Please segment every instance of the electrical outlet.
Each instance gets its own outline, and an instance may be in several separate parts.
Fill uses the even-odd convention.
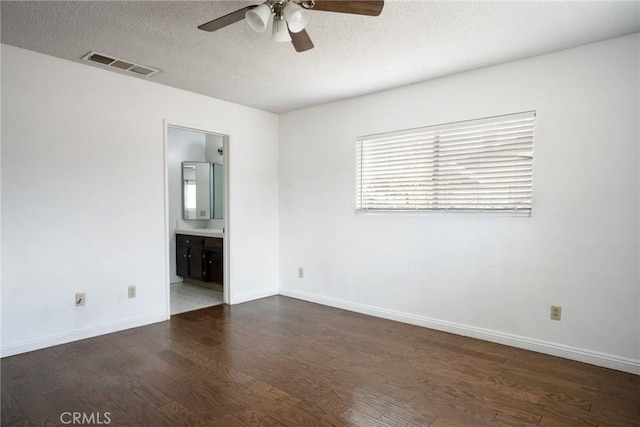
[[[304,269],[300,267],[298,269],[298,278],[303,278],[304,276]]]
[[[553,306],[552,304],[550,312],[550,318],[553,320],[561,321],[562,307],[560,306]]]
[[[85,304],[85,293],[76,293],[75,296],[75,305],[78,306],[84,306]]]
[[[135,298],[136,296],[136,286],[134,285],[132,285],[128,287],[128,298]]]

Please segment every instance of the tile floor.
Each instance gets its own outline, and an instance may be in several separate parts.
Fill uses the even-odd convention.
[[[171,315],[199,309],[224,303],[223,302],[223,296],[222,292],[187,283],[182,282],[178,283],[171,283],[170,291],[170,299]]]

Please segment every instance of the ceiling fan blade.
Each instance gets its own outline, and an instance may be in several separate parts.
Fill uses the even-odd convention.
[[[292,41],[293,46],[297,52],[303,52],[314,48],[314,45],[305,29],[297,33],[292,33],[294,32],[289,31]]]
[[[198,29],[206,31],[211,32],[215,31],[234,23],[239,21],[245,18],[245,14],[248,10],[252,9],[257,6],[249,6],[236,11],[198,26]]]
[[[384,6],[384,0],[315,0],[311,10],[345,13],[354,14],[375,16],[379,16]]]

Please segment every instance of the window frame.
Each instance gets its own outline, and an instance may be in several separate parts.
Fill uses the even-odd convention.
[[[493,216],[531,216],[533,209],[533,181],[536,110],[494,116],[361,136],[356,139],[355,210],[357,214],[389,214],[393,215],[440,214],[487,214]],[[404,208],[399,200],[394,207],[391,195],[378,199],[383,203],[388,202],[388,206],[384,208],[362,201],[366,192],[375,200],[376,190],[369,171],[369,181],[365,178],[367,167],[363,165],[367,143],[377,143],[381,145],[392,145],[394,140],[404,142],[405,146],[412,140],[416,141],[415,153],[430,147],[432,161],[423,163],[415,174],[424,176],[415,179],[416,187],[430,188],[432,192],[427,198],[427,190],[423,190],[422,199],[433,198],[429,207],[418,207],[419,196],[411,194],[406,178],[402,177],[403,166],[397,163],[390,168],[400,170],[395,176],[392,171],[380,177],[392,186],[386,193],[400,192],[395,198],[404,196],[408,202]],[[466,153],[475,156],[470,163],[476,164],[495,165],[487,168],[490,173],[507,174],[500,177],[505,186],[495,188],[498,184],[487,184],[473,191],[467,188],[455,188],[456,184],[447,184],[439,173],[440,169],[464,169],[463,172],[447,172],[445,177],[462,176],[482,167],[466,167],[453,162],[457,167],[451,168],[452,160],[444,155],[441,160],[439,153],[443,144],[447,150],[465,148],[464,136],[451,138],[449,133],[462,135],[479,132],[483,141],[470,144],[476,150]],[[443,202],[439,201],[433,189],[443,185],[448,189]],[[497,156],[490,146],[499,151],[514,152],[516,154]],[[504,157],[505,166],[495,166],[497,157]],[[466,205],[463,209],[454,207],[457,195],[461,199],[457,206]],[[509,166],[514,170],[513,180],[509,180]],[[519,130],[506,131],[506,136],[499,132],[513,127]],[[393,179],[406,182],[394,187]],[[468,201],[474,198],[468,194],[475,194],[475,205]],[[484,206],[478,204],[486,201],[494,204]],[[428,138],[434,143],[423,143]],[[405,161],[410,159],[404,155],[401,160]],[[448,138],[448,142],[444,144],[440,141]],[[471,180],[461,185],[470,185]],[[503,198],[506,202],[495,202]],[[514,136],[520,132],[524,136]],[[373,159],[369,153],[369,163]]]

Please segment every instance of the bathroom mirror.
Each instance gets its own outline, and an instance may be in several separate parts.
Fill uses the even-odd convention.
[[[183,191],[183,219],[188,220],[219,219],[223,219],[223,176],[221,164],[202,162],[182,162],[182,169]]]

